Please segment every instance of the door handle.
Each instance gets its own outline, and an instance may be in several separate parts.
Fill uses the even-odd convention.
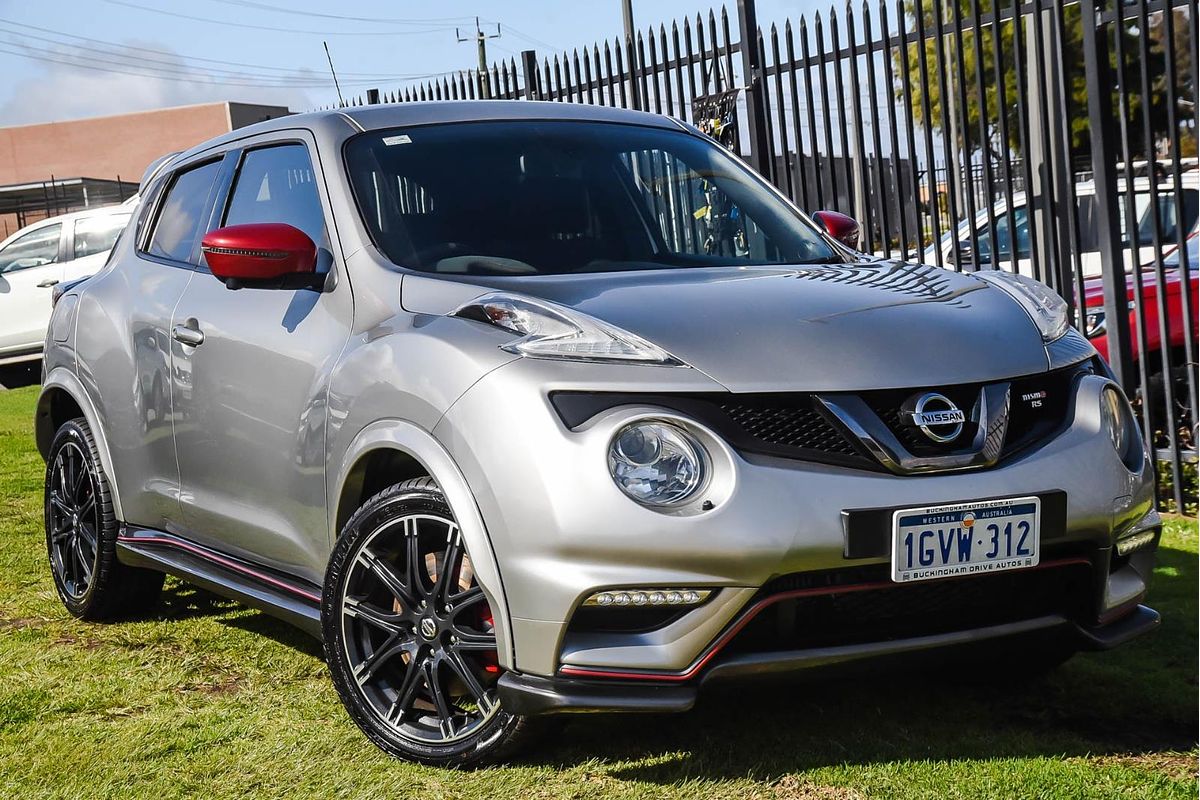
[[[172,338],[177,341],[188,346],[197,347],[203,343],[205,338],[201,330],[183,324],[179,324],[172,327]]]
[[[58,279],[45,279],[40,282],[37,285],[38,288],[50,288],[56,285],[60,282]]]

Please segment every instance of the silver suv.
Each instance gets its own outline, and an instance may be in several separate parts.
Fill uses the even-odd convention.
[[[428,763],[463,765],[505,758],[558,711],[685,711],[706,682],[933,651],[962,661],[986,680],[1019,681],[1083,648],[1107,649],[1155,626],[1158,614],[1142,604],[1159,535],[1150,461],[1126,400],[1087,341],[1067,325],[1065,305],[1040,283],[1004,272],[969,274],[868,259],[853,251],[854,223],[831,213],[807,217],[714,141],[670,118],[613,109],[527,102],[452,102],[364,108],[279,119],[219,137],[173,159],[142,188],[144,203],[102,273],[60,297],[49,330],[36,436],[47,462],[45,520],[50,566],[68,611],[93,621],[149,611],[166,572],[268,611],[321,637],[332,678],[350,715],[384,751]]]

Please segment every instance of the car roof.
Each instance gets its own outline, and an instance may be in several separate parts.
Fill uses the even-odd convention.
[[[115,215],[132,215],[133,209],[123,203],[72,212],[43,219],[29,224],[19,229],[7,237],[0,241],[0,246],[19,236],[37,229],[55,224],[67,223],[79,219],[102,216]]]
[[[358,132],[414,125],[463,122],[518,120],[556,120],[605,122],[684,130],[691,129],[683,123],[663,115],[604,106],[544,101],[466,100],[462,101],[431,101],[361,106],[278,117],[231,131],[187,150],[171,163],[186,161],[194,155],[252,136],[270,132],[303,129],[311,130],[319,138],[343,139]]]

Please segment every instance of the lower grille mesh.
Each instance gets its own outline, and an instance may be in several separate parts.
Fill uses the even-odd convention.
[[[792,598],[776,603],[754,618],[729,644],[728,652],[770,652],[867,643],[939,634],[1020,621],[1055,614],[1080,621],[1091,613],[1092,567],[1084,563],[1072,563],[1059,566],[903,584],[889,584],[887,566],[854,568],[842,579],[831,573],[815,578],[811,575],[784,576],[762,587],[760,598],[811,586],[835,586],[848,582],[879,581],[883,586],[866,590]]]

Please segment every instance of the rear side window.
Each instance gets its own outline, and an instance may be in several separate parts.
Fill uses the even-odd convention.
[[[324,217],[311,163],[306,147],[301,144],[288,144],[252,150],[246,153],[240,166],[223,224],[225,226],[255,223],[285,223],[303,231],[318,245],[322,245],[325,237]]]
[[[126,215],[106,215],[79,219],[74,224],[74,243],[73,250],[74,258],[80,258],[110,250],[114,245],[119,234],[129,222],[130,217]]]
[[[176,174],[166,194],[147,248],[149,255],[193,264],[197,263],[194,257],[196,240],[204,224],[210,190],[219,170],[220,162],[211,162]]]
[[[61,224],[57,223],[36,229],[17,238],[0,251],[0,273],[17,271],[49,264],[58,260],[61,229]]]

